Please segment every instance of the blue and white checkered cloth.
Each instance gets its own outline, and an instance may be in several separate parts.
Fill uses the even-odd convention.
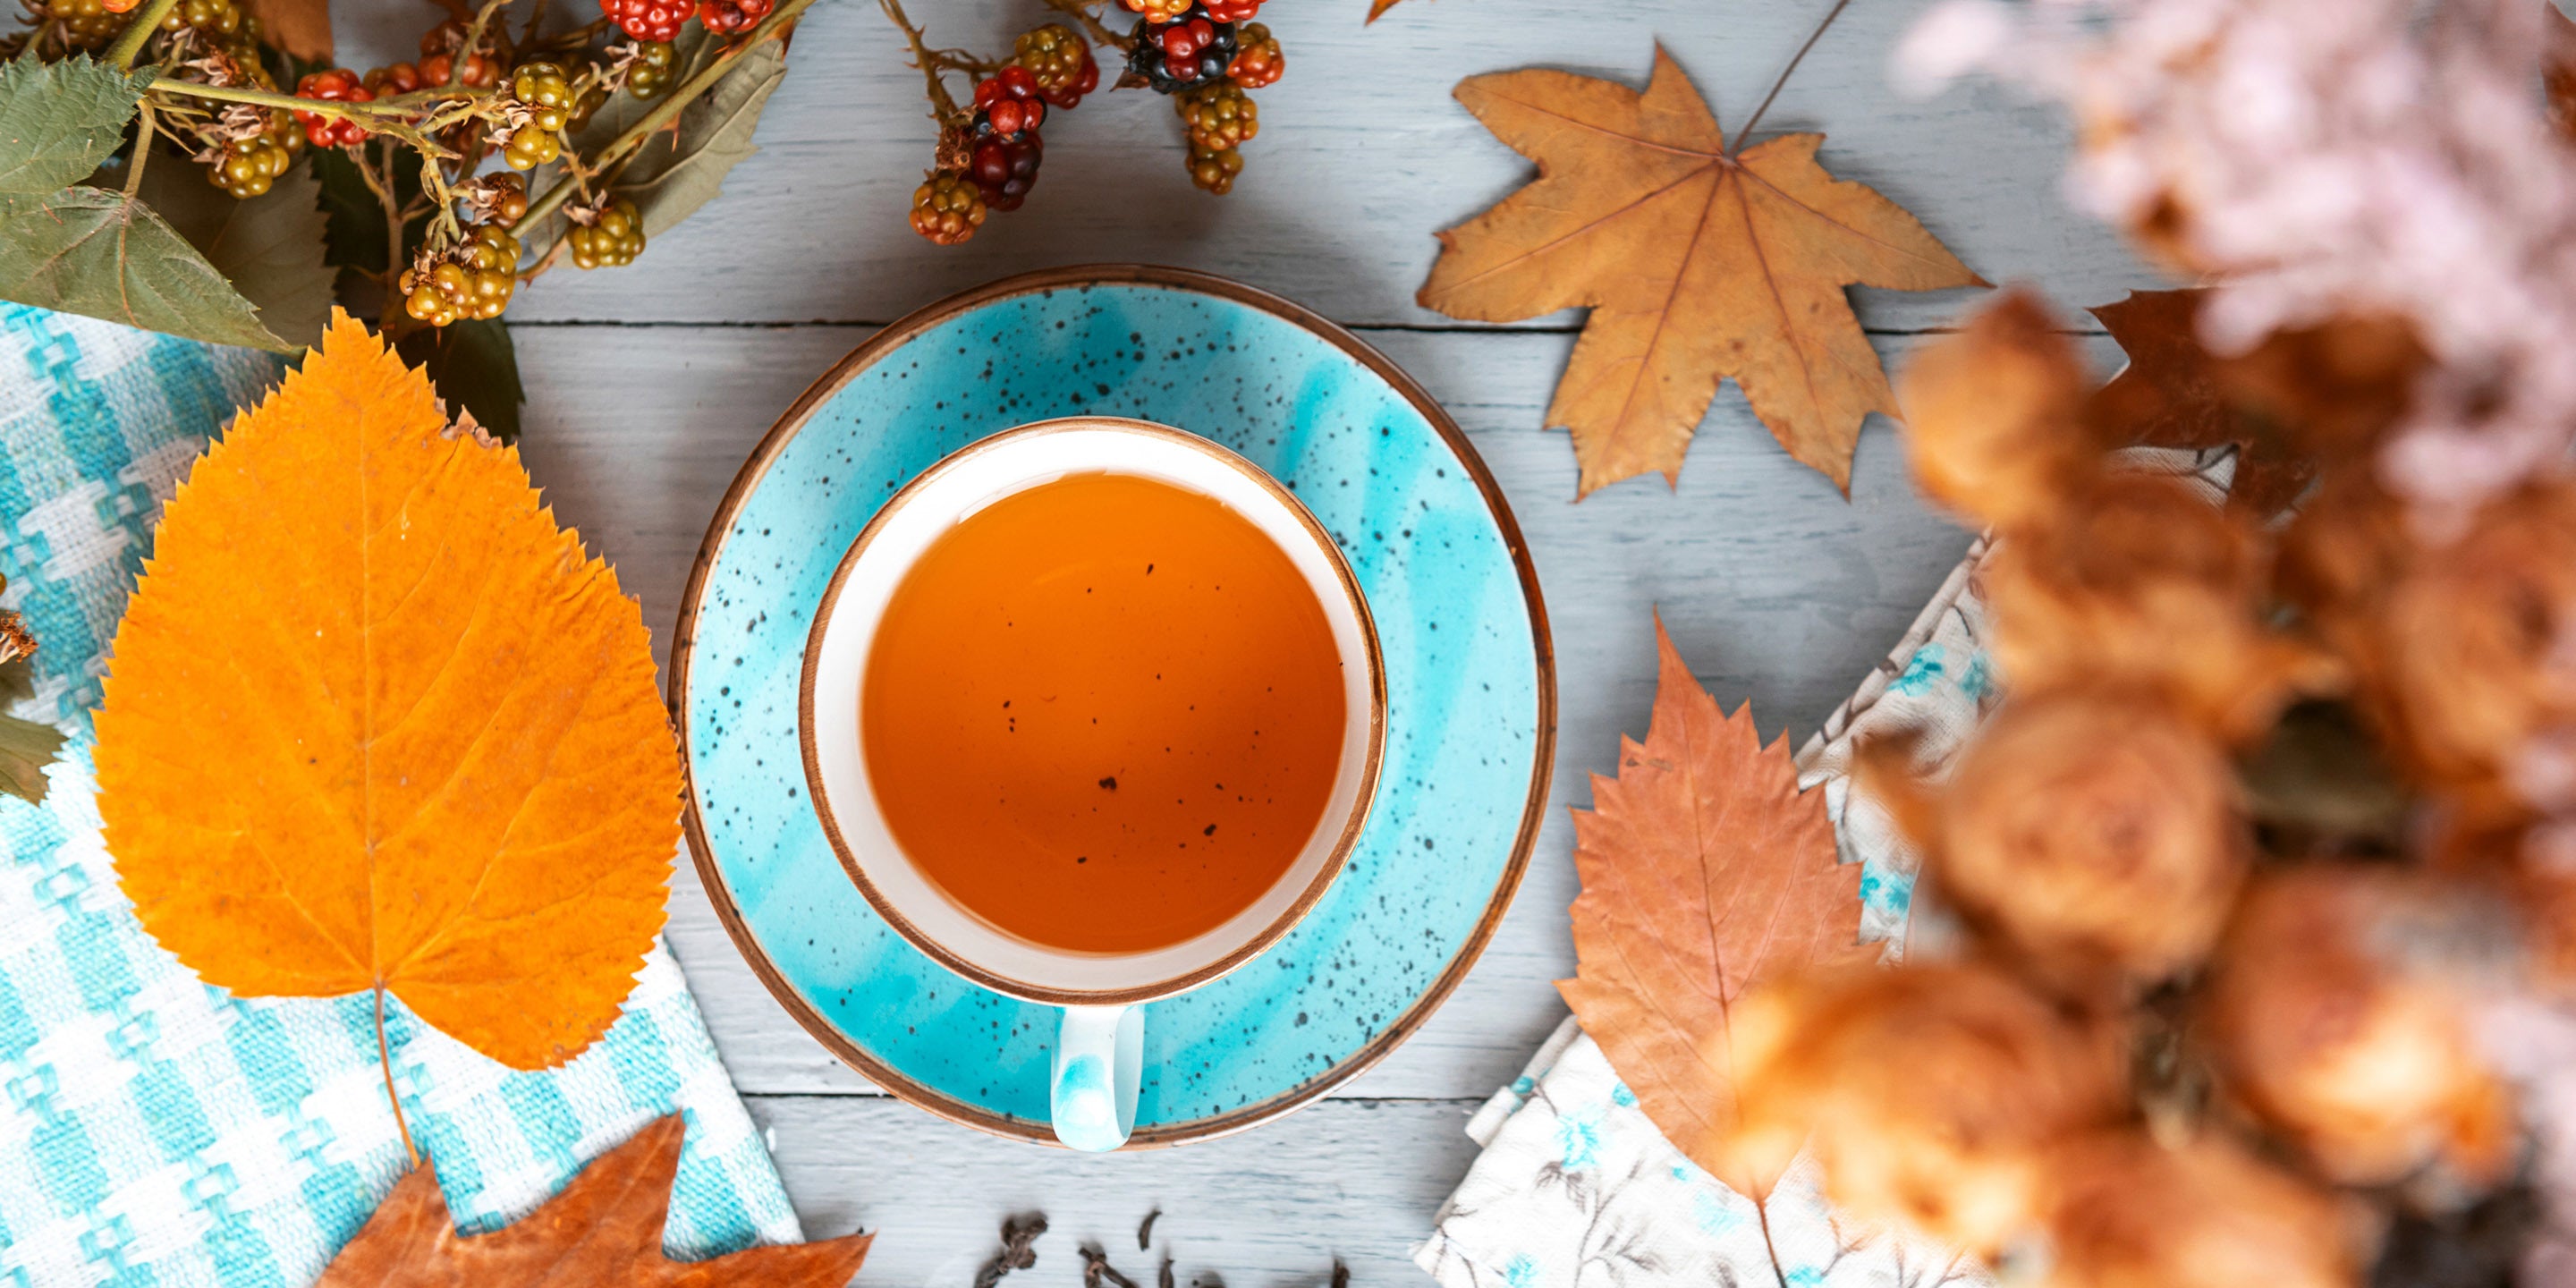
[[[34,692],[14,713],[58,723],[71,737],[43,808],[0,798],[0,1288],[95,1284],[290,1288],[313,1280],[408,1165],[382,1082],[370,998],[244,1001],[202,984],[142,932],[113,876],[95,807],[88,741],[108,644],[148,548],[152,519],[219,425],[280,375],[276,360],[0,302],[0,570],[9,580],[0,604],[22,612],[39,639]],[[675,962],[657,946],[615,1027],[569,1067],[537,1075],[507,1070],[393,1007],[387,1021],[396,1079],[416,1143],[435,1160],[450,1208],[467,1230],[496,1228],[534,1209],[591,1159],[654,1117],[680,1109],[690,1122],[664,1239],[671,1256],[689,1258],[802,1237],[774,1169],[716,1054]]]

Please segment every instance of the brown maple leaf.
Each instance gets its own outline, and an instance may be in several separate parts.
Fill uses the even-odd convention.
[[[2239,452],[2230,501],[2260,515],[2274,515],[2298,498],[2318,473],[2322,456],[2345,456],[2376,442],[2406,407],[2412,382],[2426,358],[2403,321],[2373,316],[2338,317],[2313,326],[2276,331],[2245,355],[2212,355],[2197,339],[2197,320],[2206,289],[2164,291],[2134,291],[2122,301],[2091,309],[2130,358],[2127,366],[2088,399],[2085,416],[2107,446],[2138,444],[2194,449],[2234,445]]]
[[[663,1116],[584,1168],[563,1191],[529,1216],[497,1232],[459,1236],[431,1165],[424,1163],[405,1175],[356,1235],[327,1267],[314,1288],[571,1288],[601,1285],[712,1288],[729,1285],[769,1288],[841,1288],[856,1273],[873,1237],[864,1233],[797,1245],[756,1247],[700,1262],[674,1262],[662,1253],[663,1230],[685,1131],[680,1115]]]
[[[1749,1174],[1726,1149],[1737,1117],[1729,1048],[1729,1009],[1746,990],[1780,973],[1814,964],[1866,959],[1875,950],[1858,947],[1860,866],[1840,863],[1822,792],[1800,793],[1785,736],[1763,747],[1746,703],[1730,718],[1693,677],[1657,620],[1660,680],[1650,728],[1643,744],[1623,738],[1618,776],[1592,775],[1593,809],[1575,811],[1575,861],[1583,887],[1571,910],[1579,973],[1557,987],[1652,1121],[1677,1148],[1740,1192],[1759,1197],[1776,1177]]]
[[[1887,380],[1844,295],[1847,283],[1917,291],[1984,284],[1904,210],[1866,186],[1833,179],[1814,159],[1822,134],[1789,134],[1730,151],[1712,112],[1660,46],[1647,90],[1552,70],[1524,70],[1463,80],[1454,93],[1503,142],[1539,163],[1539,178],[1473,220],[1439,234],[1444,247],[1417,301],[1452,317],[1505,323],[1581,305],[1592,311],[1547,413],[1547,424],[1571,429],[1581,472],[1579,494],[1652,470],[1676,484],[1687,444],[1723,378],[1732,377],[1785,449],[1848,492],[1851,457],[1866,413],[1897,414]]]

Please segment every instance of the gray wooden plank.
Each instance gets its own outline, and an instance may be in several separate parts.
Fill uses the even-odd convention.
[[[1465,220],[1533,174],[1448,96],[1465,76],[1541,64],[1643,84],[1657,40],[1668,46],[1730,129],[1741,122],[1826,8],[1827,0],[1643,0],[1578,10],[1545,0],[1410,0],[1371,28],[1360,24],[1365,0],[1277,0],[1264,15],[1288,47],[1289,74],[1259,95],[1263,132],[1246,148],[1247,172],[1229,198],[1209,198],[1188,186],[1169,104],[1141,91],[1102,94],[1048,125],[1044,176],[1024,210],[994,217],[970,245],[942,251],[911,234],[904,217],[932,147],[918,82],[875,3],[847,0],[813,9],[796,39],[790,73],[758,129],[759,152],[726,181],[727,194],[623,270],[555,273],[528,290],[512,310],[514,320],[884,321],[955,290],[1025,268],[1085,261],[1177,262],[1224,272],[1295,297],[1344,323],[1444,323],[1412,302],[1435,251],[1432,231]],[[1901,202],[1989,280],[2044,279],[2077,303],[2103,303],[2144,274],[2117,239],[2056,196],[2068,132],[2055,114],[1989,86],[1962,88],[1925,104],[1902,99],[1887,86],[1887,56],[1923,0],[1852,5],[1797,72],[1758,131],[1824,130],[1826,166]],[[918,9],[935,43],[997,49],[1043,13],[1034,0],[950,0]],[[1965,294],[1855,291],[1869,325],[1908,330],[1938,323]]]
[[[1462,424],[1511,499],[1539,566],[1560,659],[1560,744],[1551,811],[1522,892],[1479,967],[1424,1030],[1350,1090],[1373,1096],[1479,1097],[1510,1078],[1562,1012],[1550,983],[1573,969],[1564,909],[1575,893],[1565,807],[1589,801],[1588,772],[1611,764],[1620,733],[1642,733],[1653,696],[1652,611],[1660,610],[1702,679],[1729,704],[1750,698],[1763,727],[1803,739],[1884,652],[1963,551],[1968,535],[1925,508],[1906,482],[1895,434],[1875,420],[1862,440],[1851,501],[1785,455],[1730,390],[1700,432],[1677,491],[1651,478],[1627,482],[1572,504],[1575,474],[1569,440],[1536,427],[1573,337],[1547,333],[1428,333],[1392,329],[1367,336],[1426,384]],[[735,328],[565,326],[518,331],[533,402],[523,450],[551,505],[615,563],[625,589],[640,596],[662,657],[682,586],[704,527],[743,456],[804,386],[870,332],[858,327]],[[751,1092],[850,1092],[866,1088],[778,1009],[725,936],[690,870],[677,879],[670,935],[738,1085]],[[1881,353],[1893,364],[1912,339],[1882,336]],[[2116,350],[2095,339],[2096,358],[2108,362]]]
[[[773,1130],[772,1151],[810,1237],[863,1227],[878,1234],[857,1283],[964,1288],[996,1247],[998,1226],[1007,1215],[1043,1211],[1051,1228],[1036,1244],[1037,1264],[1002,1281],[1009,1288],[1073,1288],[1081,1282],[1080,1244],[1096,1242],[1121,1272],[1147,1286],[1167,1250],[1180,1286],[1215,1275],[1232,1288],[1324,1288],[1336,1256],[1349,1266],[1356,1288],[1420,1283],[1407,1249],[1428,1233],[1436,1207],[1463,1176],[1476,1148],[1462,1131],[1470,1105],[1452,1102],[1330,1102],[1250,1134],[1160,1151],[1094,1157],[987,1136],[883,1099],[753,1097],[754,1119]],[[1135,1235],[1142,1219],[1159,1207],[1152,1252],[1139,1252]]]

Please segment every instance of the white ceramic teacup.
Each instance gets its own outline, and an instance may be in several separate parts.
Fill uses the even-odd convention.
[[[1051,1071],[1051,1118],[1058,1140],[1078,1150],[1115,1150],[1132,1131],[1142,1068],[1142,1004],[1202,986],[1246,962],[1285,935],[1321,896],[1356,844],[1376,785],[1384,726],[1384,678],[1373,624],[1356,580],[1329,535],[1286,489],[1243,458],[1201,437],[1141,421],[1086,416],[1040,422],[986,437],[937,463],[890,498],[845,554],[820,603],[804,659],[800,720],[806,773],[824,830],[851,879],[886,922],[936,961],[982,987],[1063,1010]],[[912,565],[936,539],[986,504],[1064,476],[1088,472],[1141,475],[1219,499],[1270,537],[1304,577],[1325,613],[1343,673],[1344,734],[1328,802],[1310,837],[1280,878],[1245,909],[1211,931],[1166,947],[1134,953],[1087,953],[1040,945],[1000,929],[950,898],[919,871],[895,840],[879,808],[866,761],[858,715],[870,648],[888,603]]]

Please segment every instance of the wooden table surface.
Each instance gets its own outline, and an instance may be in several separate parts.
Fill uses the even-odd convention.
[[[1078,1241],[1099,1240],[1123,1271],[1151,1283],[1133,1232],[1150,1210],[1183,1284],[1211,1275],[1243,1286],[1323,1284],[1338,1256],[1361,1286],[1418,1283],[1407,1252],[1474,1157],[1462,1125],[1565,1014],[1550,982],[1574,969],[1564,908],[1576,892],[1565,807],[1583,805],[1623,731],[1642,733],[1653,693],[1651,614],[1659,608],[1702,680],[1728,705],[1750,698],[1763,727],[1802,740],[1890,645],[1969,540],[1910,491],[1891,426],[1874,419],[1862,437],[1850,499],[1784,455],[1730,385],[1703,422],[1678,491],[1645,477],[1575,503],[1572,449],[1540,420],[1580,320],[1564,314],[1513,327],[1463,326],[1413,304],[1441,228],[1470,216],[1532,175],[1447,95],[1465,75],[1541,64],[1642,84],[1656,41],[1670,49],[1731,130],[1790,59],[1828,0],[1408,0],[1372,28],[1360,23],[1366,0],[1273,0],[1264,16],[1288,48],[1288,76],[1258,96],[1263,126],[1233,196],[1213,200],[1187,185],[1169,105],[1142,93],[1102,94],[1048,128],[1049,158],[1032,200],[960,249],[930,248],[903,221],[932,144],[913,73],[873,2],[829,0],[796,33],[789,75],[724,196],[623,271],[551,274],[510,313],[530,398],[523,449],[537,482],[640,597],[661,655],[701,532],[741,459],[808,382],[887,320],[954,291],[1027,268],[1088,261],[1160,261],[1226,274],[1296,299],[1360,331],[1442,399],[1500,479],[1530,539],[1553,623],[1562,693],[1552,807],[1519,898],[1476,970],[1425,1029],[1373,1071],[1293,1117],[1230,1139],[1138,1155],[1087,1157],[989,1138],[884,1097],[809,1039],[761,987],[719,925],[692,870],[678,872],[669,933],[735,1081],[774,1136],[774,1153],[809,1233],[882,1232],[861,1283],[965,1284],[1006,1214],[1038,1209],[1054,1223],[1024,1286],[1075,1284]],[[1987,279],[2039,281],[2068,306],[2104,303],[2151,279],[2110,233],[2063,205],[2057,184],[2068,132],[2052,114],[1982,84],[1911,102],[1887,87],[1889,52],[1921,6],[1913,0],[1859,0],[1820,42],[1772,109],[1761,131],[1822,130],[1826,167],[1901,202]],[[1858,291],[1854,303],[1890,367],[1979,294]],[[1038,20],[1038,0],[914,0],[935,44],[992,48]]]

